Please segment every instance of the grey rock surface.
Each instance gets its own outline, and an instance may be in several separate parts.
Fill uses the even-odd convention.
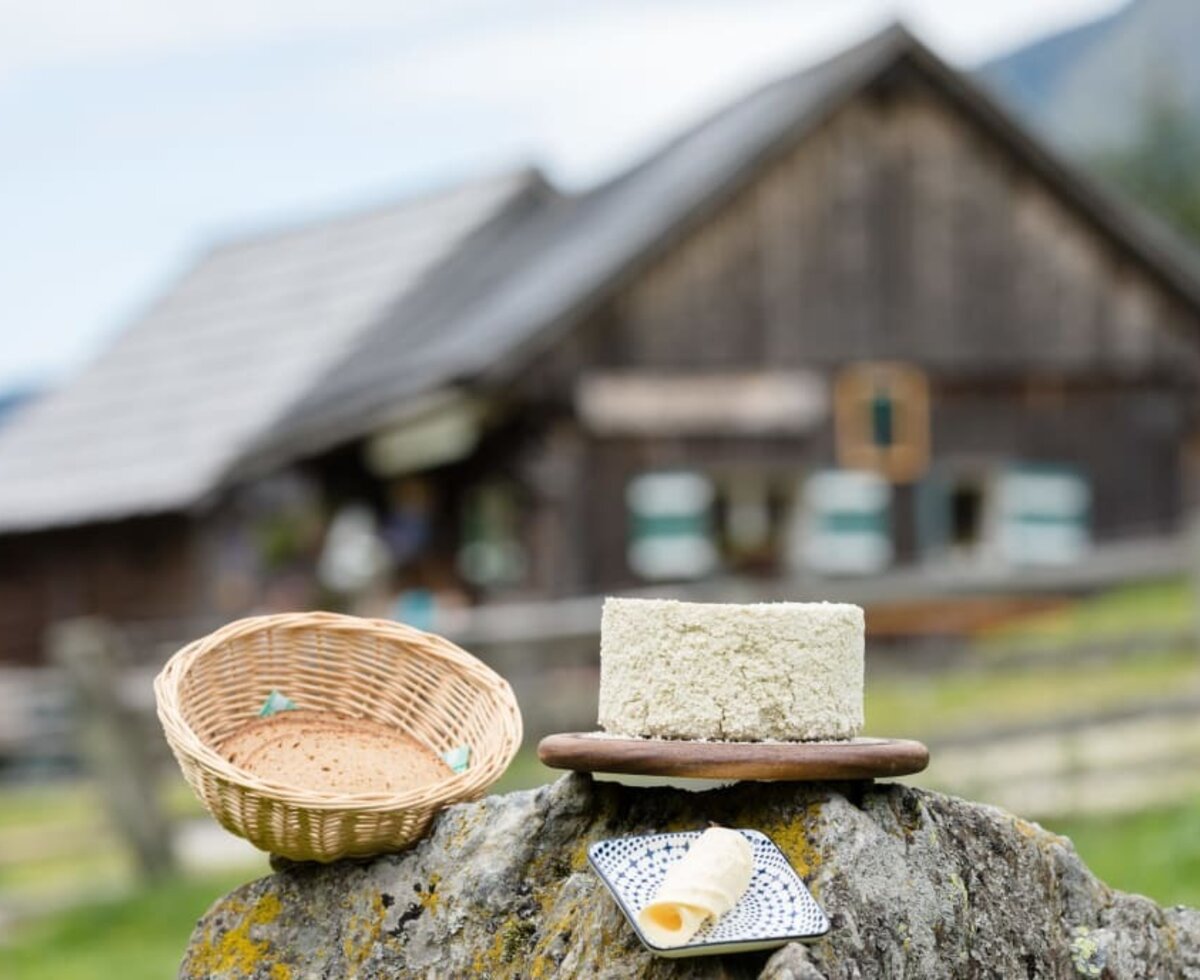
[[[429,837],[404,854],[326,866],[282,864],[273,875],[241,887],[216,903],[198,923],[184,958],[180,977],[324,978],[459,977],[502,978],[759,977],[765,980],[831,980],[904,977],[1129,978],[1200,977],[1200,909],[1161,908],[1146,898],[1113,891],[1093,876],[1068,841],[1001,810],[896,784],[743,784],[699,794],[669,789],[632,789],[572,774],[547,787],[452,807],[439,817]],[[676,960],[656,959],[642,949],[617,907],[586,863],[586,845],[603,837],[703,827],[710,821],[763,830],[781,846],[834,923],[829,935],[810,946],[790,945],[771,952]]]

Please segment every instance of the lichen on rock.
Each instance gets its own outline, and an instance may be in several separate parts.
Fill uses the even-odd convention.
[[[895,784],[744,783],[700,794],[670,789],[633,789],[572,774],[542,788],[448,808],[425,840],[406,853],[324,866],[278,862],[275,874],[244,886],[217,902],[198,923],[180,970],[181,978],[499,978],[758,977],[781,980],[917,977],[1200,977],[1200,910],[1160,908],[1145,898],[1114,892],[1090,874],[1067,840],[997,809]],[[817,943],[761,953],[677,960],[657,959],[645,951],[586,861],[587,844],[606,837],[706,826],[708,822],[762,829],[779,844],[827,911],[834,928]]]

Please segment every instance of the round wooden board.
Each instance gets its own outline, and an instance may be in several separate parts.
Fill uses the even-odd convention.
[[[564,733],[547,736],[538,744],[538,758],[547,766],[578,771],[673,777],[791,781],[854,780],[905,775],[925,770],[930,754],[922,743],[910,740],[871,738],[858,738],[843,742],[756,743],[620,738],[597,733]]]

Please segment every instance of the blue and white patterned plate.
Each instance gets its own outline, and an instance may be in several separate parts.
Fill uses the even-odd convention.
[[[685,946],[669,948],[658,947],[644,937],[636,921],[637,913],[653,898],[669,866],[678,861],[701,832],[681,832],[607,839],[591,844],[586,857],[616,901],[645,947],[656,955],[672,958],[770,949],[794,941],[812,941],[824,935],[830,929],[830,922],[778,847],[767,836],[756,830],[740,829],[752,845],[754,868],[749,887],[734,907],[717,921],[708,921]]]

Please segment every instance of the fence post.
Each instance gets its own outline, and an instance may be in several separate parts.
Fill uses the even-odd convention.
[[[172,872],[175,866],[170,824],[159,797],[154,758],[145,738],[145,730],[136,711],[122,702],[119,684],[125,651],[113,626],[99,619],[79,618],[52,625],[46,639],[51,662],[64,669],[72,693],[81,756],[94,779],[113,826],[128,846],[143,880],[159,880]]]

